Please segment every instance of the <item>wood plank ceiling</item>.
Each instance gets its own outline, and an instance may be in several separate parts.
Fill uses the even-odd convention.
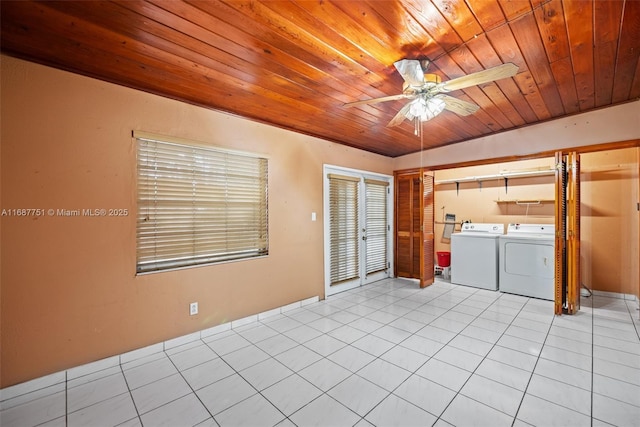
[[[267,1],[233,0],[220,1],[164,0],[87,1],[1,1],[1,48],[3,53],[205,107],[226,112],[392,157],[459,142],[564,116],[621,103],[640,97],[640,0],[407,0]],[[518,65],[517,76],[456,91],[449,94],[482,107],[466,118],[447,111],[424,123],[422,143],[410,121],[393,128],[385,127],[407,100],[345,108],[343,103],[401,93],[403,81],[392,64],[402,58],[432,60],[429,72],[439,74],[444,81],[508,62]]]

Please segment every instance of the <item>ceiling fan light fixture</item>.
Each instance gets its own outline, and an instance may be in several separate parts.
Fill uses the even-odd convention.
[[[402,94],[380,97],[361,101],[357,101],[344,104],[346,106],[352,106],[404,99],[410,100],[401,108],[387,125],[387,127],[399,126],[406,119],[410,121],[415,120],[416,132],[420,123],[433,119],[445,109],[462,116],[467,116],[475,113],[480,109],[478,105],[446,95],[446,93],[461,89],[515,76],[519,67],[510,62],[443,82],[438,74],[426,73],[430,62],[426,59],[420,60],[402,59],[393,64],[404,81]]]
[[[419,117],[421,121],[427,121],[432,119],[438,115],[444,110],[445,106],[445,102],[441,99],[435,97],[426,99],[424,98],[420,98],[413,103],[412,104],[409,113],[412,117]]]

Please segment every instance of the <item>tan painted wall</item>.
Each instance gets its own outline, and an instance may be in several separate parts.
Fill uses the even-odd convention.
[[[0,223],[1,387],[140,347],[323,293],[322,194],[322,163],[390,174],[395,170],[416,167],[421,157],[427,166],[586,144],[640,138],[640,101],[454,145],[394,160],[106,83],[40,66],[2,55],[0,59],[1,130],[0,161],[0,208],[103,208],[135,208],[135,147],[130,135],[133,129],[207,142],[225,147],[267,154],[270,159],[270,254],[269,258],[135,277],[135,218],[28,218],[2,217]],[[478,222],[521,216],[521,211],[498,212],[494,203],[486,213],[466,210],[463,199],[436,197],[436,215],[441,215],[440,207]],[[484,184],[483,195],[499,196],[503,183]],[[200,303],[200,315],[188,317],[188,302]],[[472,184],[462,184],[470,198],[480,196]],[[515,196],[520,186],[512,179],[509,194]],[[318,222],[310,222],[310,212],[318,212]]]
[[[542,152],[558,150],[568,148],[640,139],[640,100],[631,102],[524,127],[459,143],[424,151],[422,154],[416,153],[395,158],[393,168],[397,170],[443,165],[512,156],[527,156]]]
[[[455,183],[449,183],[436,185],[435,200],[436,224],[436,251],[450,251],[450,239],[443,238],[444,225],[442,223],[446,213],[455,214],[457,224],[455,230],[460,231],[460,222],[465,219],[475,223],[503,223],[506,229],[508,223],[554,223],[554,174],[535,177],[510,178],[506,190],[504,180],[483,180],[481,186],[476,182],[461,182],[457,192]],[[503,171],[515,171],[549,169],[553,167],[554,159],[537,159],[532,160],[441,170],[435,171],[435,181],[492,175],[498,174]],[[498,200],[502,201],[529,200],[541,201],[539,205],[520,205],[513,203],[497,203]]]
[[[630,148],[581,155],[581,235],[582,281],[587,287],[602,291],[638,295],[638,256],[639,232],[638,228],[639,214],[636,206],[638,189],[638,148]]]
[[[2,56],[1,61],[2,154],[1,161],[1,205],[2,209],[37,208],[47,209],[126,208],[133,214],[123,218],[57,217],[1,217],[1,267],[2,387],[165,340],[313,296],[323,297],[323,266],[322,167],[325,163],[392,175],[392,162],[387,158],[122,87]],[[224,147],[266,154],[269,158],[270,255],[266,258],[135,277],[135,145],[130,135],[133,129],[206,142]],[[200,315],[188,316],[188,303],[198,301]],[[318,214],[317,222],[311,222],[311,211]]]

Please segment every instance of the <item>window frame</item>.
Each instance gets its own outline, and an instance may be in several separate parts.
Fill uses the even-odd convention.
[[[146,274],[261,258],[269,255],[269,158],[265,155],[229,149],[201,142],[134,131],[132,135],[136,157],[136,184],[135,188],[136,218],[136,275]]]

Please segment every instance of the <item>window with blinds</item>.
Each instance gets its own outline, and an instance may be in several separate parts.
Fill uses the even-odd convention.
[[[268,161],[264,158],[225,150],[165,141],[136,136],[137,148],[138,205],[137,228],[137,272],[141,273],[256,257],[268,254]]]
[[[331,286],[359,277],[359,226],[358,197],[359,178],[333,174],[329,174],[329,218],[331,274],[330,281]]]
[[[388,269],[388,246],[387,248],[388,234],[387,199],[389,183],[386,181],[381,181],[369,179],[364,179],[365,189],[366,251],[366,274],[368,275]]]

